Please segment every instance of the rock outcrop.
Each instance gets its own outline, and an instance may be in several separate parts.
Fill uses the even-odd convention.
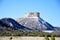
[[[39,14],[41,13],[37,12],[29,12],[31,13],[26,13],[24,17],[24,18],[33,17],[31,18],[35,17],[39,17]]]
[[[45,21],[39,16],[41,14],[38,12],[29,12],[31,13],[26,13],[24,17],[20,19],[19,17],[19,19],[15,19],[18,23],[26,27],[36,30],[54,30],[54,27]]]

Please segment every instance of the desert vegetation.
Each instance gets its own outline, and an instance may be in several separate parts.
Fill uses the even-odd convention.
[[[12,26],[8,27],[3,26],[0,32],[0,36],[36,36],[43,37],[47,34],[48,37],[51,37],[52,34],[50,33],[47,33],[35,31],[25,30],[23,30],[11,27]],[[60,36],[58,35],[57,35],[53,34],[55,36]]]

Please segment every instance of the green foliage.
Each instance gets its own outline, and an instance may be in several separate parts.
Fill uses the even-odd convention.
[[[16,30],[12,32],[12,36],[23,36],[24,32],[23,34],[23,31],[19,30]]]
[[[8,32],[2,32],[1,34],[0,32],[0,36],[10,36],[12,34]]]
[[[0,36],[38,36],[43,37],[47,34],[48,37],[51,37],[51,34],[49,33],[40,32],[36,31],[32,30],[34,31],[28,30],[23,30],[16,28],[11,27],[13,26],[7,27],[3,26],[1,30],[0,31]],[[55,34],[55,36],[56,36],[56,35]],[[58,34],[58,36],[59,36],[59,35]]]
[[[49,40],[48,35],[46,33],[45,36],[44,40]]]
[[[55,40],[55,35],[52,34],[51,36],[51,40]]]

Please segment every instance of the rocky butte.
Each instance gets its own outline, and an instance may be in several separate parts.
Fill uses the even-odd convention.
[[[39,17],[39,14],[41,13],[37,12],[29,12],[31,13],[26,13],[24,17],[24,18],[33,17],[31,18],[35,17]]]
[[[58,34],[60,33],[60,28],[56,27],[53,26],[44,20],[40,17],[40,13],[38,12],[29,12],[25,14],[26,15],[21,18],[11,19],[13,18],[4,18],[0,19],[0,25],[10,26],[9,25],[13,27],[14,28],[16,28],[24,30],[29,30],[33,31],[34,29],[34,31],[43,32],[53,33]],[[3,26],[0,26],[1,27]]]
[[[57,29],[53,27],[55,26],[53,26],[47,22],[43,20],[40,16],[40,13],[38,12],[30,12],[26,13],[24,17],[15,19],[18,23],[24,26],[32,29],[41,31],[46,32],[53,33],[51,32],[56,32]]]

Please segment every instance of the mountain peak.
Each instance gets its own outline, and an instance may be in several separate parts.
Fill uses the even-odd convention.
[[[38,12],[29,12],[25,14],[24,18],[26,18],[33,17],[31,18],[35,17],[39,17],[40,13]]]

